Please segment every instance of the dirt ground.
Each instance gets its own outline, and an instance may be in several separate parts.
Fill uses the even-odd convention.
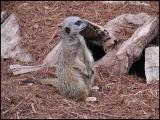
[[[41,2],[43,1],[31,2],[16,1],[12,2],[8,1],[9,2],[1,2],[1,11],[5,10],[5,11],[16,14],[18,22],[20,26],[21,36],[22,36],[21,45],[23,48],[27,49],[30,54],[32,54],[34,61],[29,63],[24,63],[13,59],[1,60],[1,119],[11,118],[9,119],[18,118],[63,118],[102,118],[110,119],[121,118],[154,119],[159,117],[159,82],[155,81],[150,84],[146,84],[144,78],[141,78],[136,75],[126,75],[120,76],[110,75],[106,69],[101,69],[97,70],[96,83],[100,88],[99,91],[91,92],[89,96],[95,96],[99,100],[96,102],[91,102],[87,103],[83,102],[78,102],[62,97],[59,93],[56,87],[35,84],[29,85],[22,84],[22,81],[27,80],[37,80],[42,78],[53,77],[52,69],[42,70],[41,71],[14,76],[9,69],[9,65],[12,64],[33,65],[42,63],[45,57],[49,52],[60,40],[60,31],[57,26],[66,16],[75,15],[87,19],[100,25],[105,25],[110,20],[124,13],[137,13],[144,12],[154,16],[159,16],[159,9],[158,2],[151,2],[151,7],[147,7],[130,5],[111,5],[98,2],[85,2],[81,1],[77,2],[50,1]],[[124,32],[122,37],[126,38],[130,35]]]

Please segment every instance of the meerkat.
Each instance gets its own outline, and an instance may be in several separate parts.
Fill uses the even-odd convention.
[[[62,44],[61,49],[61,53],[58,59],[59,59],[57,70],[58,86],[59,91],[61,95],[79,100],[86,100],[90,101],[90,98],[94,101],[96,101],[96,97],[88,97],[89,91],[92,87],[94,85],[95,75],[95,71],[93,67],[94,60],[92,55],[90,51],[87,47],[84,39],[82,35],[80,35],[80,31],[82,31],[88,25],[83,20],[78,17],[74,16],[70,16],[63,21],[62,26],[62,33],[61,38]]]
[[[57,72],[57,78],[43,79],[37,80],[36,82],[40,84],[51,85],[57,87],[58,87],[60,94],[70,98],[74,98],[78,100],[92,101],[96,101],[96,97],[88,97],[89,91],[90,90],[96,90],[96,91],[100,88],[96,86],[94,86],[95,76],[95,70],[93,66],[94,62],[93,56],[88,48],[84,39],[82,35],[80,35],[80,32],[84,30],[87,25],[88,24],[78,17],[74,16],[69,16],[71,17],[66,18],[59,27],[61,26],[62,31],[61,36],[61,40],[62,44],[60,52],[60,55],[58,59]]]

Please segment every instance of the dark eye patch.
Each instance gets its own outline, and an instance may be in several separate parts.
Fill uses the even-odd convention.
[[[70,34],[68,33],[70,33],[70,28],[68,27],[65,28],[66,33]]]
[[[76,25],[80,26],[82,22],[79,20],[75,22],[75,26]]]

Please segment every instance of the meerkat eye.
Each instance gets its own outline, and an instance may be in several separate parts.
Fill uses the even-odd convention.
[[[70,31],[70,28],[66,27],[65,29],[66,33],[68,33],[69,35]]]
[[[81,23],[83,23],[79,20],[75,22],[75,26],[76,25],[80,26]]]

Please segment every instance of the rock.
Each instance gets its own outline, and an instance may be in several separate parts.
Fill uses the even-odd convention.
[[[28,62],[32,61],[32,58],[30,54],[28,54],[26,50],[21,48],[19,45],[19,40],[20,42],[21,38],[19,34],[20,30],[19,32],[19,25],[17,23],[15,14],[11,14],[1,25],[1,57],[6,59],[9,58],[13,58],[21,61]]]
[[[4,17],[6,13],[6,11],[2,11],[1,14],[1,24],[2,22],[3,20],[4,22]]]
[[[145,71],[146,79],[147,83],[149,83],[153,80],[159,80],[159,46],[155,47],[149,47],[145,49]]]
[[[95,97],[87,97],[85,101],[88,102],[96,102],[97,100],[97,98]]]

